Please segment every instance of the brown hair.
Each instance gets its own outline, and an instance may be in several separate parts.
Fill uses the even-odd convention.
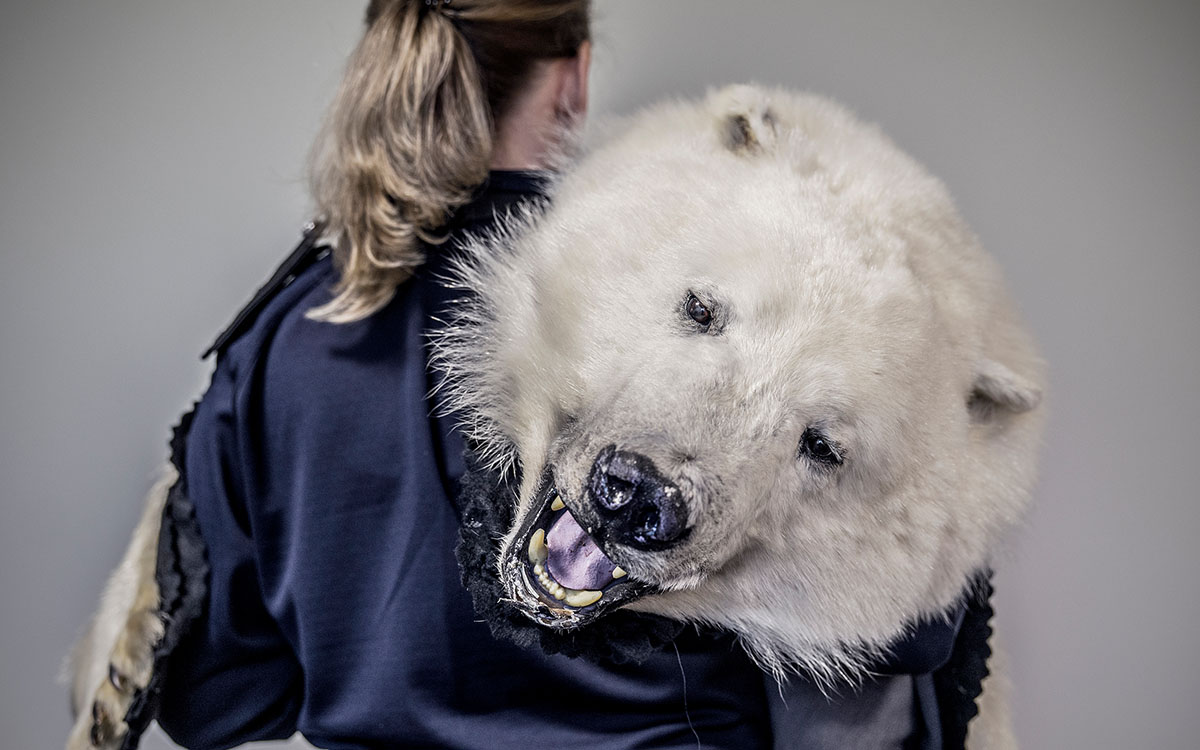
[[[486,178],[493,147],[494,126],[527,82],[537,60],[574,56],[589,35],[590,0],[371,0],[367,13],[367,30],[352,55],[322,133],[313,150],[312,191],[328,235],[335,240],[334,256],[341,276],[332,301],[308,313],[310,317],[331,322],[347,322],[367,317],[389,301],[398,287],[423,260],[419,241],[438,242],[429,232],[445,223],[451,211],[469,200],[474,189]]]

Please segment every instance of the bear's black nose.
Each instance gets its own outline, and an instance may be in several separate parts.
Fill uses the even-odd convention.
[[[618,450],[612,444],[601,451],[594,462],[588,481],[588,492],[604,524],[604,536],[611,541],[647,550],[661,550],[681,543],[690,529],[687,524],[687,507],[679,487],[663,477],[649,458],[635,452]]]

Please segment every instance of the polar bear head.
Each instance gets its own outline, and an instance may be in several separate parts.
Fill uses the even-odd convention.
[[[850,673],[915,622],[946,610],[983,567],[1028,501],[1039,434],[1041,371],[1034,349],[1011,308],[995,265],[958,215],[943,186],[875,129],[826,99],[740,85],[649,109],[593,149],[555,185],[551,204],[501,236],[479,243],[457,270],[472,299],[435,347],[469,437],[495,467],[519,470],[520,489],[494,565],[509,599],[547,628],[579,629],[619,607],[729,628],[771,670],[800,666],[819,676]]]

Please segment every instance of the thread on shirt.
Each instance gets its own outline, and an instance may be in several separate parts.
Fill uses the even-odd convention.
[[[689,728],[696,740],[697,745],[697,750],[702,750],[702,744],[698,733],[693,723],[688,706],[687,699],[687,684],[686,675],[679,650],[676,643],[672,640],[672,645],[676,655],[681,674],[683,691],[683,706],[685,715]]]

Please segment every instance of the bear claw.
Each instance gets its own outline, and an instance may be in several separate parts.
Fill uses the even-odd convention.
[[[110,663],[109,668],[109,682],[117,691],[124,694],[131,692],[131,683],[129,678],[117,669],[116,665]]]
[[[92,705],[92,713],[93,721],[89,735],[91,743],[94,747],[100,747],[109,742],[113,737],[113,728],[106,711],[100,703],[97,702]]]

